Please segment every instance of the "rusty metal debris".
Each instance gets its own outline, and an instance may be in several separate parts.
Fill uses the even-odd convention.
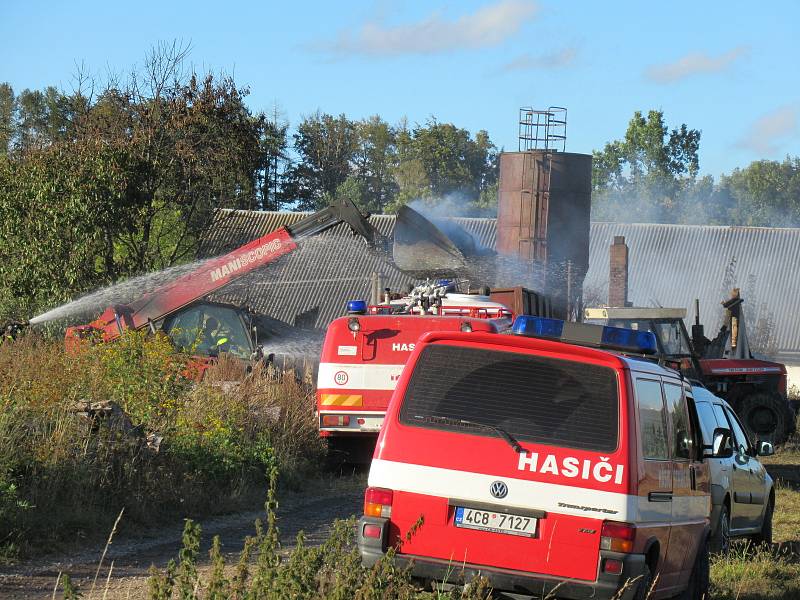
[[[90,432],[94,434],[99,432],[101,427],[105,426],[110,432],[121,434],[132,441],[140,444],[147,450],[155,453],[159,452],[164,437],[154,432],[145,433],[142,425],[134,425],[129,416],[115,401],[109,400],[99,402],[79,401],[68,410],[89,422]]]

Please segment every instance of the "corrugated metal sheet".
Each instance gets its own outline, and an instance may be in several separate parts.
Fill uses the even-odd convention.
[[[298,249],[275,263],[237,281],[223,290],[211,296],[212,300],[246,305],[256,311],[293,326],[309,329],[324,329],[331,320],[343,315],[347,300],[358,298],[369,299],[373,272],[382,274],[388,288],[401,291],[416,281],[395,268],[386,260],[367,250],[363,240],[353,237],[346,225],[340,225],[314,238],[303,241]],[[202,243],[202,256],[216,256],[281,227],[295,223],[310,213],[262,212],[220,210],[214,226]],[[495,239],[494,219],[456,219],[459,223],[474,234],[485,246],[494,247]],[[382,235],[391,238],[395,221],[394,215],[374,215],[369,221]]]
[[[629,300],[639,306],[683,307],[689,311],[690,323],[694,318],[694,298],[700,298],[701,321],[706,327],[706,335],[713,338],[721,321],[720,301],[728,296],[731,287],[741,287],[749,326],[748,333],[751,338],[757,335],[758,322],[774,322],[772,342],[784,360],[800,360],[800,321],[797,317],[798,297],[800,293],[800,229],[646,224],[593,223],[591,229],[590,266],[584,285],[584,294],[607,298],[609,248],[615,236],[624,236],[629,247]]]
[[[724,281],[726,270],[732,270],[731,284],[742,288],[752,337],[759,319],[774,321],[774,343],[784,360],[800,361],[800,319],[796,318],[797,298],[800,293],[800,229],[788,229],[636,224],[593,223],[591,227],[590,264],[584,287],[586,295],[606,301],[608,281],[608,249],[615,235],[624,235],[630,249],[629,300],[642,306],[686,307],[693,319],[693,298],[700,297],[702,318],[708,337],[713,337],[721,314],[719,303],[728,293]],[[383,272],[391,289],[402,289],[414,281],[365,249],[362,241],[351,236],[343,224],[313,239],[305,241],[298,251],[235,284],[235,288],[216,295],[216,299],[245,303],[257,310],[291,325],[322,329],[334,318],[341,315],[347,300],[358,297],[369,298],[371,272]],[[225,211],[219,212],[215,226],[203,242],[205,257],[220,254],[284,225],[295,223],[308,213]],[[496,241],[496,219],[457,218],[457,222],[473,234],[486,246],[494,248]],[[381,234],[391,237],[394,226],[394,215],[375,215],[369,220]]]

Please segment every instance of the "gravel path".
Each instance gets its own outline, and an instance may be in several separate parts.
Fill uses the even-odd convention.
[[[109,548],[92,598],[97,600],[106,599],[146,599],[148,570],[152,564],[162,569],[170,559],[176,557],[181,544],[182,522],[174,525],[130,535],[116,537]],[[314,492],[286,494],[279,498],[279,527],[284,548],[291,548],[299,531],[305,531],[308,545],[318,545],[324,540],[334,519],[360,514],[366,477],[363,473],[335,479],[309,481],[307,489]],[[65,555],[46,556],[8,568],[0,567],[0,598],[18,600],[52,598],[59,573],[68,573],[85,600],[90,598],[89,594],[104,544]],[[202,542],[200,553],[200,571],[208,564],[208,550],[215,535],[220,536],[227,564],[235,563],[246,536],[254,533],[253,521],[263,516],[263,511],[248,511],[201,520]],[[106,584],[108,569],[113,560],[113,569],[107,591]],[[59,587],[56,598],[61,598]]]

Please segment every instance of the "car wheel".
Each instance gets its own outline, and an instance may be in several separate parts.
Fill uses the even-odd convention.
[[[706,540],[703,540],[699,546],[687,587],[679,597],[680,600],[705,600],[708,596],[710,571],[709,556],[709,548]]]
[[[753,544],[758,545],[765,544],[772,545],[773,529],[772,525],[774,509],[774,502],[770,497],[770,500],[765,511],[765,512],[760,533],[754,535],[750,537],[750,540]]]
[[[729,554],[731,541],[730,534],[730,517],[728,507],[724,504],[720,511],[718,524],[714,533],[709,540],[709,551],[723,555]]]
[[[787,417],[787,402],[778,395],[771,394],[764,392],[758,392],[744,397],[736,403],[735,409],[753,440],[764,440],[779,444],[785,442],[788,436]]]

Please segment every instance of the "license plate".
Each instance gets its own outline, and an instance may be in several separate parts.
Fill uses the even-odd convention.
[[[458,527],[522,536],[531,537],[535,535],[537,522],[537,518],[463,507],[456,507],[454,523]]]

